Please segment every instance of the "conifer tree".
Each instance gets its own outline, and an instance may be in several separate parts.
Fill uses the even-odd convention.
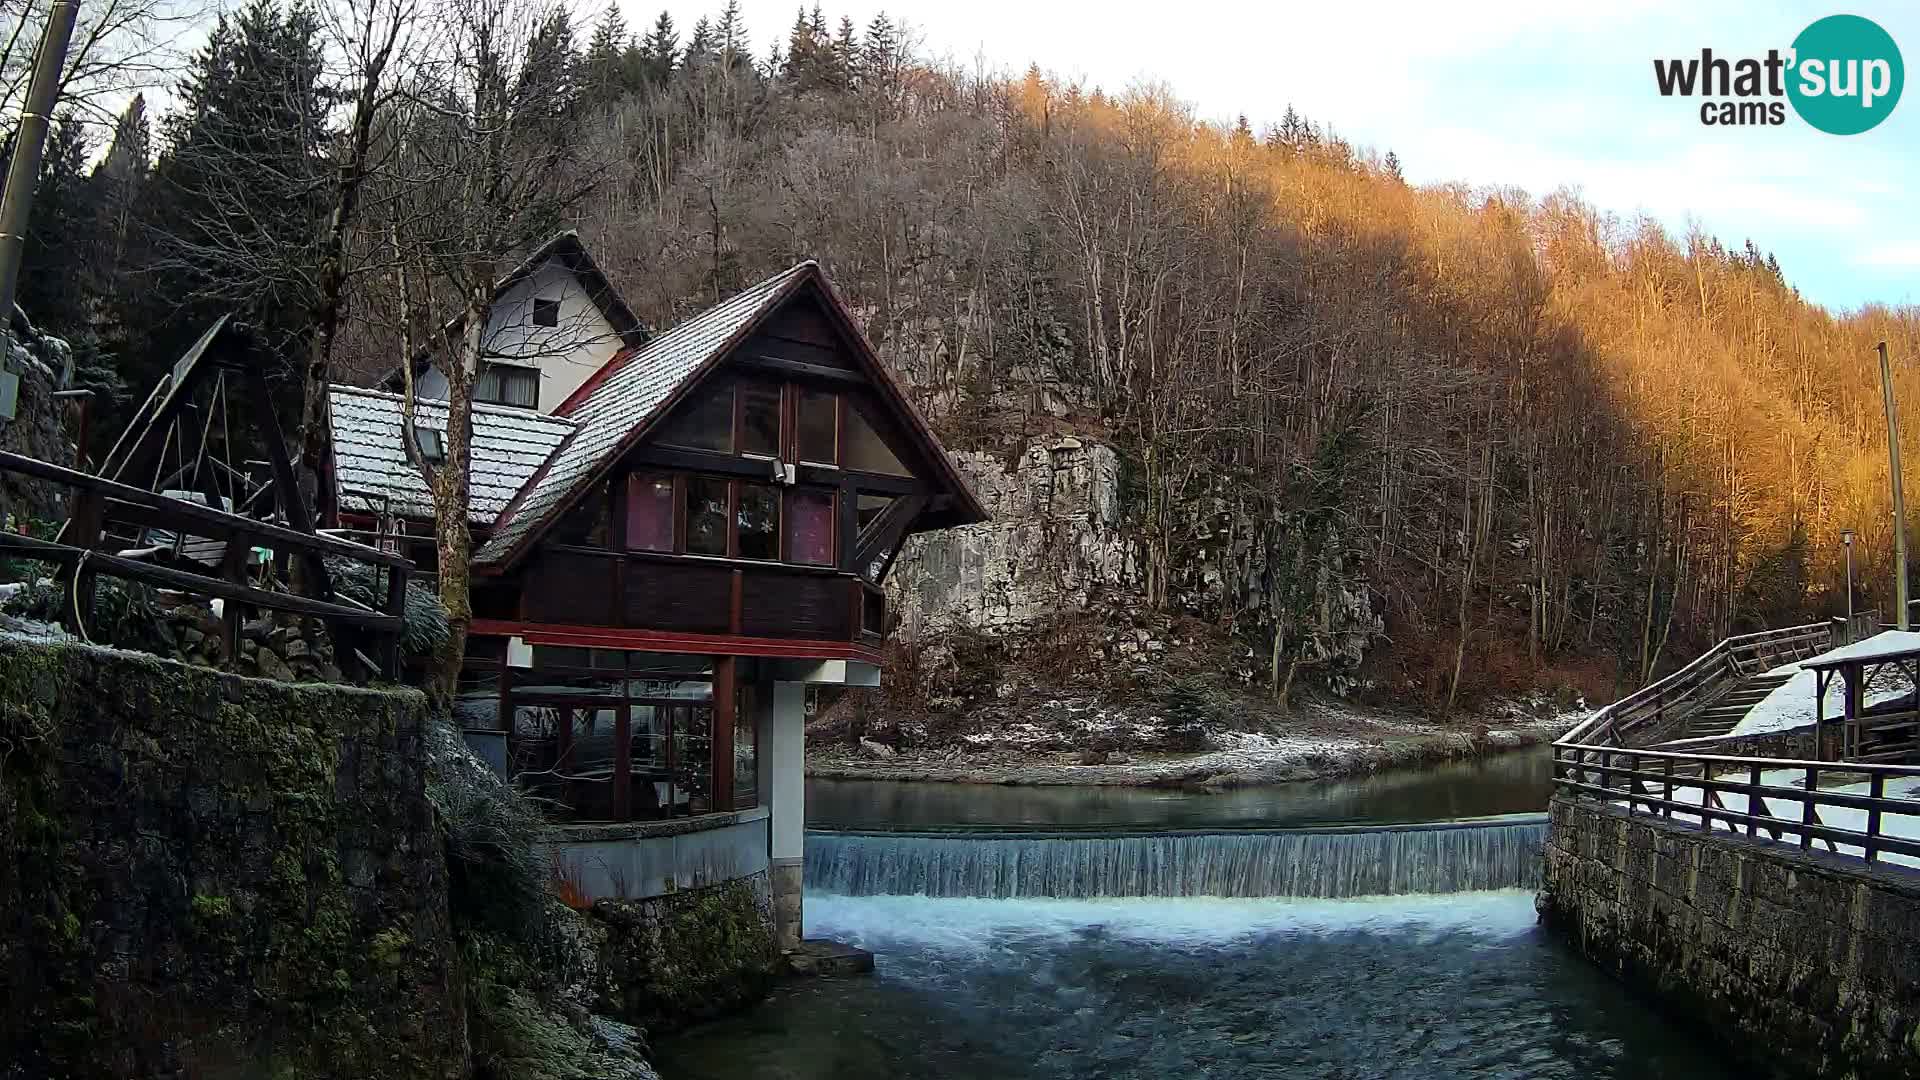
[[[618,5],[609,8],[596,25],[585,54],[581,61],[581,92],[585,100],[598,104],[614,101],[634,88],[628,84],[628,66],[631,43],[627,25]]]
[[[659,14],[653,27],[646,35],[639,49],[642,71],[647,82],[656,86],[663,86],[671,77],[677,64],[679,44],[677,32],[670,14],[663,10]]]

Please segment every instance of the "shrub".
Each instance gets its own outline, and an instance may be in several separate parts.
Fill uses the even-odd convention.
[[[458,727],[444,715],[428,725],[428,795],[442,822],[449,874],[449,907],[456,934],[492,934],[529,946],[537,940],[544,917],[550,868],[534,849],[546,826],[538,809],[469,750]]]

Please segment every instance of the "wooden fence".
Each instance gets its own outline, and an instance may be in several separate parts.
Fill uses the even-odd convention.
[[[243,606],[320,618],[333,638],[336,662],[345,671],[360,665],[397,678],[406,586],[413,565],[404,557],[354,542],[239,515],[1,450],[0,470],[65,486],[73,493],[71,515],[58,541],[0,531],[0,551],[61,566],[68,628],[81,630],[85,612],[91,611],[96,576],[101,574],[223,600],[222,635],[226,657],[237,657]],[[158,529],[224,542],[220,568],[214,573],[145,561],[105,549],[110,527],[117,523]],[[248,582],[246,555],[253,546],[269,547],[298,561],[309,596],[266,589]],[[374,610],[335,593],[322,559],[333,556],[373,566],[377,596],[385,596],[382,610]],[[359,645],[371,637],[374,656],[358,655]]]
[[[1920,779],[1920,766],[1742,757],[1579,744],[1562,741],[1553,747],[1553,768],[1556,790],[1573,796],[1595,798],[1666,819],[1691,818],[1704,830],[1719,822],[1732,831],[1798,843],[1804,849],[1820,841],[1835,853],[1850,845],[1870,864],[1889,852],[1920,859],[1920,802],[1913,784],[1889,795],[1890,783]],[[1821,790],[1821,777],[1849,779],[1861,791]],[[1778,813],[1772,801],[1791,803],[1792,810]],[[1728,796],[1743,798],[1736,810]]]

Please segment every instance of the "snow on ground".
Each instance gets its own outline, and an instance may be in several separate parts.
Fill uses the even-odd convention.
[[[1920,776],[1885,782],[1884,795],[1890,798],[1911,800],[1912,813],[1882,812],[1881,834],[1920,842]],[[1801,821],[1805,806],[1796,798],[1761,797],[1766,813],[1783,820],[1778,841],[1798,845],[1801,835],[1791,827]],[[1816,824],[1864,833],[1867,826],[1867,810],[1846,807],[1824,806],[1816,807]],[[1780,787],[1802,787],[1805,774],[1800,768],[1763,771],[1761,785]],[[1719,792],[1720,807],[1734,813],[1749,813],[1750,796],[1742,793]],[[1862,795],[1870,795],[1870,784],[1863,782],[1838,785],[1821,784],[1820,791]],[[1698,806],[1703,802],[1701,788],[1675,786],[1673,800]],[[1920,868],[1920,857],[1881,852],[1879,860]],[[1859,845],[1840,843],[1831,847],[1839,854],[1862,857],[1864,853]],[[1669,820],[1685,824],[1699,824],[1699,816],[1674,811]],[[1744,827],[1736,830],[1726,821],[1715,817],[1713,828],[1745,833]],[[1828,841],[1815,839],[1814,848],[1825,849]],[[1775,838],[1762,827],[1761,836]]]
[[[1867,639],[1772,669],[1771,674],[1791,674],[1791,678],[1753,707],[1729,735],[1742,736],[1769,734],[1812,725],[1816,722],[1817,673],[1805,665],[1810,663],[1852,659],[1870,659],[1920,648],[1920,632],[1886,631]],[[1914,689],[1901,673],[1885,668],[1869,681],[1863,696],[1866,707],[1902,698]],[[1829,681],[1824,706],[1824,714],[1830,719],[1844,715],[1844,682],[1836,676]]]

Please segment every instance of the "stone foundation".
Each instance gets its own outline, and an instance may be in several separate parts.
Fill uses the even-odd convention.
[[[1546,851],[1545,886],[1538,899],[1543,921],[1601,967],[1661,1002],[1668,1013],[1709,1028],[1761,1075],[1800,1073],[1825,1077],[1890,1078],[1920,1074],[1920,871],[1884,866],[1716,830],[1711,834],[1584,800],[1555,797]]]
[[[594,905],[590,914],[607,929],[605,970],[616,1016],[655,1035],[750,1004],[763,996],[773,976],[777,959],[767,874],[759,873],[710,886],[679,890],[648,899],[604,900]]]
[[[775,859],[771,868],[773,929],[776,948],[782,953],[792,952],[801,945],[803,928],[804,859]]]

